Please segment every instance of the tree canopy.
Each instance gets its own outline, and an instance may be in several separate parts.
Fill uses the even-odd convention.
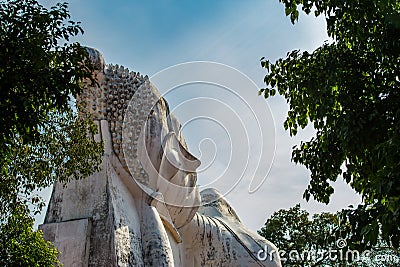
[[[0,250],[0,263],[4,266],[51,266],[61,266],[57,258],[58,252],[54,246],[49,242],[43,240],[43,234],[39,231],[33,231],[33,218],[29,216],[29,210],[22,210],[27,208],[21,205],[13,210],[13,214],[7,218],[7,223],[0,224],[1,237]]]
[[[45,8],[35,0],[0,0],[0,110],[0,182],[0,266],[51,266],[54,261],[54,250],[40,249],[50,245],[44,241],[39,232],[32,231],[31,213],[39,211],[44,203],[35,192],[53,183],[56,178],[63,182],[69,179],[86,177],[96,171],[101,161],[102,144],[96,143],[90,136],[97,131],[89,115],[77,116],[79,108],[74,105],[74,96],[80,93],[83,79],[89,79],[95,82],[91,75],[93,67],[88,59],[88,52],[78,43],[69,43],[70,38],[84,32],[78,23],[70,20],[67,3],[59,3],[49,9]],[[27,257],[43,263],[38,265],[26,260]],[[32,240],[31,250],[25,247]],[[26,252],[17,254],[17,250]]]
[[[268,219],[264,225],[258,232],[262,236],[274,243],[280,252],[281,259],[284,266],[382,266],[397,266],[400,261],[400,253],[388,247],[386,242],[380,239],[378,243],[370,250],[356,250],[348,240],[348,233],[347,229],[350,225],[341,223],[341,212],[334,214],[327,212],[317,213],[312,216],[305,210],[301,210],[300,203],[288,210],[282,209],[276,212]]]
[[[352,1],[332,0],[280,0],[285,6],[286,13],[294,24],[301,10],[308,14],[312,13],[316,16],[324,16],[327,23],[327,33],[331,38],[313,52],[295,50],[273,63],[263,58],[260,63],[267,71],[265,78],[266,88],[259,90],[266,98],[274,96],[277,92],[286,99],[289,109],[284,125],[291,135],[296,135],[299,129],[312,124],[317,133],[308,141],[303,141],[293,149],[292,160],[307,167],[311,173],[311,180],[303,195],[307,200],[312,196],[320,202],[328,203],[334,191],[331,183],[342,177],[358,193],[362,195],[364,204],[348,211],[345,216],[352,226],[352,242],[364,247],[376,244],[379,232],[394,247],[399,247],[400,235],[400,88],[399,66],[400,62],[400,2],[396,0],[356,0]]]

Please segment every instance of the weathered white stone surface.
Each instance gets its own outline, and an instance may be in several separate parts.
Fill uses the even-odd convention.
[[[104,143],[103,163],[100,171],[85,179],[77,181],[72,181],[65,185],[56,182],[44,223],[41,227],[47,239],[55,243],[62,253],[60,259],[66,266],[281,266],[276,248],[269,242],[245,228],[232,208],[222,196],[214,189],[198,192],[196,170],[200,163],[188,150],[181,132],[179,122],[169,111],[167,102],[162,98],[147,77],[128,70],[121,66],[106,65],[98,50],[88,49],[97,69],[93,75],[99,80],[99,85],[94,87],[88,83],[84,84],[84,92],[77,100],[88,103],[87,107],[99,128],[99,133],[93,138]],[[265,248],[274,252],[272,258],[261,262],[257,257],[258,251]]]
[[[185,226],[182,233],[186,247],[191,253],[187,260],[186,266],[280,266],[280,262],[278,252],[269,254],[271,251],[277,251],[275,246],[261,237],[244,227],[236,213],[229,204],[220,194],[216,189],[207,189],[201,192],[203,203],[196,215],[189,225]],[[261,262],[257,257],[259,251],[267,248],[267,253],[272,256]]]
[[[91,228],[91,220],[87,219],[81,219],[56,223],[43,224],[38,228],[44,232],[44,238],[52,241],[59,250],[63,252],[59,257],[60,261],[62,261],[65,266],[81,267],[88,266]]]

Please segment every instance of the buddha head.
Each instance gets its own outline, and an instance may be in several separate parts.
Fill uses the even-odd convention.
[[[106,65],[101,53],[95,49],[88,48],[89,57],[95,67],[95,75],[98,84],[93,84],[88,81],[83,83],[83,92],[78,99],[85,102],[87,110],[92,116],[94,120],[107,120],[111,136],[112,153],[116,155],[121,164],[143,190],[149,195],[156,193],[162,194],[164,203],[170,212],[173,220],[177,227],[181,226],[191,219],[200,204],[200,196],[196,183],[197,178],[196,169],[201,162],[189,152],[181,131],[181,126],[177,119],[170,111],[166,100],[160,96],[159,92],[151,83],[148,77],[118,65]]]

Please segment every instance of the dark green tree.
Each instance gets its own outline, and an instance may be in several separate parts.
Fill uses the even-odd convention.
[[[7,219],[7,223],[0,224],[1,238],[0,248],[1,254],[1,261],[2,266],[60,266],[60,265],[57,259],[58,252],[54,246],[49,242],[43,240],[43,236],[41,231],[33,231],[33,218],[29,216],[29,212],[24,206],[20,205]]]
[[[311,218],[308,212],[300,209],[300,204],[297,204],[296,206],[287,210],[282,209],[276,212],[269,218],[265,224],[258,232],[259,234],[275,244],[280,252],[281,259],[284,266],[338,266],[341,262],[336,255],[328,256],[329,250],[333,250],[337,249],[336,241],[339,237],[340,219],[335,214],[327,213],[316,214]]]
[[[268,72],[264,80],[267,86],[259,92],[267,98],[275,95],[276,91],[285,98],[289,106],[288,115],[283,127],[295,136],[298,130],[312,124],[317,133],[308,141],[302,142],[292,150],[292,160],[307,167],[311,172],[311,180],[303,196],[308,200],[312,196],[320,202],[328,203],[333,192],[332,183],[341,176],[358,193],[363,197],[363,204],[354,209],[350,209],[343,215],[352,227],[352,243],[362,247],[371,246],[377,243],[379,233],[392,246],[399,248],[400,232],[400,81],[399,73],[400,55],[400,2],[396,0],[279,0],[285,4],[286,13],[293,23],[298,19],[300,9],[307,14],[313,13],[317,16],[324,16],[327,23],[327,32],[331,39],[312,52],[295,50],[273,63],[263,58],[260,63]]]
[[[276,212],[267,220],[265,225],[257,232],[262,236],[276,245],[280,254],[283,266],[372,266],[397,266],[400,261],[400,253],[392,248],[388,247],[386,241],[379,239],[379,243],[370,250],[359,251],[354,249],[351,243],[348,242],[348,232],[349,224],[341,224],[341,212],[334,214],[326,212],[310,216],[308,212],[300,208],[300,203],[295,206],[287,210],[282,209]]]
[[[64,181],[70,179],[86,177],[96,171],[101,161],[102,145],[95,142],[90,136],[97,131],[89,116],[84,114],[77,116],[79,108],[75,106],[73,97],[81,92],[82,80],[87,79],[93,80],[91,75],[93,67],[88,59],[88,52],[78,43],[69,43],[70,37],[83,33],[79,24],[69,20],[69,15],[66,3],[60,3],[48,9],[39,4],[36,0],[0,0],[0,111],[0,204],[0,266],[51,266],[57,263],[55,256],[56,252],[50,244],[44,241],[41,232],[32,231],[33,222],[30,214],[40,211],[43,206],[43,202],[36,192],[50,185],[57,179]]]

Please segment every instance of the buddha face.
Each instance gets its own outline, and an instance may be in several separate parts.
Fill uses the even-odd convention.
[[[166,206],[176,227],[181,227],[187,223],[192,219],[200,204],[200,195],[196,184],[197,180],[196,169],[200,166],[200,161],[188,151],[182,135],[180,131],[180,124],[173,115],[169,113],[169,109],[165,100],[161,98],[152,109],[149,114],[142,135],[144,145],[139,154],[143,167],[149,175],[149,182],[147,186],[156,192],[161,193]]]

